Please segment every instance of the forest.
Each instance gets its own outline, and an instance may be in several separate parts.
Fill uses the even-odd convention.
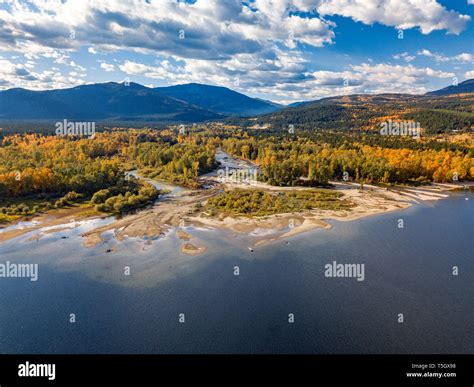
[[[78,205],[93,205],[96,210],[111,213],[124,213],[153,203],[161,193],[143,180],[130,177],[126,171],[138,170],[141,176],[164,181],[194,189],[201,188],[200,176],[218,167],[215,157],[216,150],[220,148],[234,156],[255,162],[260,170],[259,180],[275,186],[329,187],[332,180],[339,180],[386,185],[393,184],[421,185],[432,182],[441,183],[474,180],[474,141],[472,135],[424,136],[420,139],[397,136],[382,136],[369,131],[324,131],[296,129],[295,134],[276,130],[249,130],[234,127],[203,125],[191,133],[183,134],[175,127],[160,129],[124,129],[118,128],[99,131],[93,139],[70,136],[60,137],[47,134],[21,132],[17,134],[4,135],[0,144],[0,219],[6,221],[56,208]],[[256,201],[251,207],[262,206],[262,212],[273,212],[283,199],[291,202],[292,198],[285,196],[280,199],[264,196],[251,196],[244,195],[238,199],[228,192],[216,202],[212,202],[216,209],[227,208],[233,200],[241,204],[244,214],[250,198]]]
[[[160,194],[154,187],[145,182],[126,175],[127,170],[139,169],[147,176],[159,178],[192,187],[197,187],[197,175],[213,169],[215,148],[211,145],[199,145],[196,139],[183,138],[168,131],[134,130],[117,130],[98,134],[93,140],[79,137],[60,137],[37,134],[18,134],[3,137],[0,148],[0,219],[12,220],[19,216],[30,215],[53,208],[59,208],[85,202],[95,205],[98,211],[117,213],[125,212],[152,203]]]
[[[464,128],[468,128],[474,125],[474,113],[470,112],[462,112],[444,109],[426,109],[403,115],[406,118],[420,123],[422,127],[429,128],[429,133],[440,133],[446,131],[452,131],[461,130]]]
[[[385,94],[371,95],[365,94],[363,95],[350,95],[338,97],[332,97],[304,103],[298,106],[285,108],[276,112],[251,118],[230,118],[226,120],[227,123],[244,127],[250,128],[256,124],[265,125],[272,129],[287,130],[290,125],[296,126],[303,130],[336,131],[342,131],[346,133],[355,130],[379,130],[378,124],[385,116],[395,120],[412,120],[420,123],[425,134],[436,134],[457,131],[470,132],[474,127],[474,116],[472,98],[472,94],[439,96],[419,96],[404,94]]]
[[[330,179],[387,184],[422,184],[432,182],[442,183],[469,180],[474,180],[474,164],[472,143],[455,145],[452,150],[442,146],[429,147],[439,142],[421,142],[405,139],[398,142],[398,137],[391,142],[390,147],[381,146],[384,142],[371,140],[380,136],[351,136],[334,134],[333,136],[326,135],[327,141],[321,135],[317,141],[311,136],[301,136],[275,135],[257,138],[243,135],[239,138],[227,138],[222,140],[222,148],[233,155],[254,161],[262,169],[261,180],[275,186],[323,186],[328,184]],[[411,147],[403,146],[410,143]]]

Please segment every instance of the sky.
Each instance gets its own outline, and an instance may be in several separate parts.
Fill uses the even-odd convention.
[[[195,82],[227,87],[250,96],[286,103],[354,93],[423,93],[474,78],[474,0],[190,0],[0,0],[0,90],[19,87],[35,90],[66,88],[90,83],[130,81],[153,87]]]

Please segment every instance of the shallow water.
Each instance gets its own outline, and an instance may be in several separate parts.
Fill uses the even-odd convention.
[[[248,251],[248,237],[215,230],[188,229],[209,247],[208,253],[191,258],[178,251],[182,243],[173,231],[158,240],[127,239],[122,244],[116,241],[112,232],[105,234],[105,243],[93,249],[83,247],[82,232],[109,220],[84,221],[78,227],[43,236],[39,241],[28,241],[31,234],[0,244],[0,261],[39,263],[39,278],[36,283],[25,279],[0,279],[0,353],[474,353],[474,258],[474,194],[458,193],[445,200],[416,205],[408,209],[349,222],[332,221],[333,229],[312,231],[263,247]],[[365,264],[365,280],[360,282],[353,278],[326,278],[324,265],[332,262]],[[459,276],[452,276],[452,266],[459,266]],[[69,323],[70,312],[76,314],[76,324]],[[179,313],[185,314],[185,324],[177,322]],[[404,323],[397,323],[398,313],[404,313]],[[399,218],[404,219],[404,229],[396,227]],[[294,314],[295,323],[288,323],[289,313]],[[123,272],[127,265],[131,269],[128,277]],[[236,265],[240,271],[240,276],[233,275]]]

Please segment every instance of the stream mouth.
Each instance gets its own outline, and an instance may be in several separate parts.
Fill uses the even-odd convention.
[[[134,170],[125,172],[125,176],[131,176],[139,180],[145,181],[154,186],[157,190],[161,191],[165,190],[169,192],[161,195],[155,202],[155,203],[166,199],[175,197],[185,189],[179,186],[173,185],[169,183],[163,181],[159,181],[141,176],[138,172],[138,170]]]
[[[165,191],[166,193],[162,194],[153,202],[144,207],[127,212],[122,214],[114,215],[97,216],[98,222],[103,226],[125,218],[137,214],[145,209],[150,209],[159,204],[174,200],[186,199],[189,195],[190,190],[183,187],[166,182],[145,177],[139,174],[139,171],[136,169],[125,172],[125,176],[131,176],[139,180],[146,181],[160,191]],[[36,220],[23,220],[12,224],[0,225],[0,233],[5,233],[17,230],[26,230],[22,235],[36,234],[43,235],[51,229],[61,229],[75,227],[74,225],[79,224],[74,217],[70,217],[62,223],[56,222],[51,226],[49,220],[55,218],[52,212],[51,217],[47,216],[40,221]],[[246,167],[251,164],[243,160],[236,159],[219,149],[216,153],[216,161],[220,162],[223,161],[225,165],[235,167]],[[81,220],[80,224],[87,228],[83,231],[90,231],[95,227],[96,223],[93,219]],[[210,173],[206,175],[200,176],[203,178],[217,176],[220,166]],[[208,187],[204,186],[203,191],[216,186],[217,181],[211,181]]]

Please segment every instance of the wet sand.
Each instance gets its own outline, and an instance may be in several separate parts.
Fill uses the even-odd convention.
[[[98,213],[93,207],[85,206],[75,206],[71,207],[48,211],[47,213],[21,219],[11,223],[2,224],[0,227],[0,243],[12,239],[19,237],[27,233],[46,227],[58,226],[59,227],[47,231],[48,233],[57,232],[69,228],[63,226],[75,221],[104,218],[109,215]],[[31,238],[41,238],[37,235]]]
[[[201,190],[193,190],[185,189],[165,200],[157,202],[151,207],[112,221],[106,225],[90,229],[82,234],[84,247],[92,248],[104,242],[102,234],[112,231],[116,240],[120,242],[127,238],[142,238],[150,241],[164,235],[170,231],[177,230],[177,235],[184,243],[181,247],[181,252],[194,256],[207,250],[201,241],[190,243],[195,238],[190,231],[182,231],[190,226],[212,229],[222,229],[241,234],[245,234],[252,238],[251,245],[255,246],[267,244],[318,228],[331,228],[327,220],[349,221],[369,216],[404,209],[415,203],[442,199],[449,196],[449,191],[462,188],[464,184],[436,184],[420,187],[383,187],[367,184],[361,189],[359,184],[346,182],[331,182],[333,189],[344,194],[340,199],[352,203],[352,208],[343,210],[322,210],[316,209],[294,213],[284,213],[261,217],[232,217],[221,214],[213,218],[201,209],[206,205],[208,199],[219,194],[224,189],[254,189],[274,191],[308,190],[308,187],[276,187],[260,182],[222,182],[216,174],[209,174],[201,178],[212,188]],[[74,207],[58,210],[29,219],[30,224],[18,228],[12,227],[8,230],[0,233],[0,243],[45,227],[58,226],[47,232],[61,231],[61,226],[74,221],[106,217],[109,215],[97,213],[92,207]],[[38,234],[31,236],[31,241],[42,236]],[[18,221],[10,224],[21,223]]]

